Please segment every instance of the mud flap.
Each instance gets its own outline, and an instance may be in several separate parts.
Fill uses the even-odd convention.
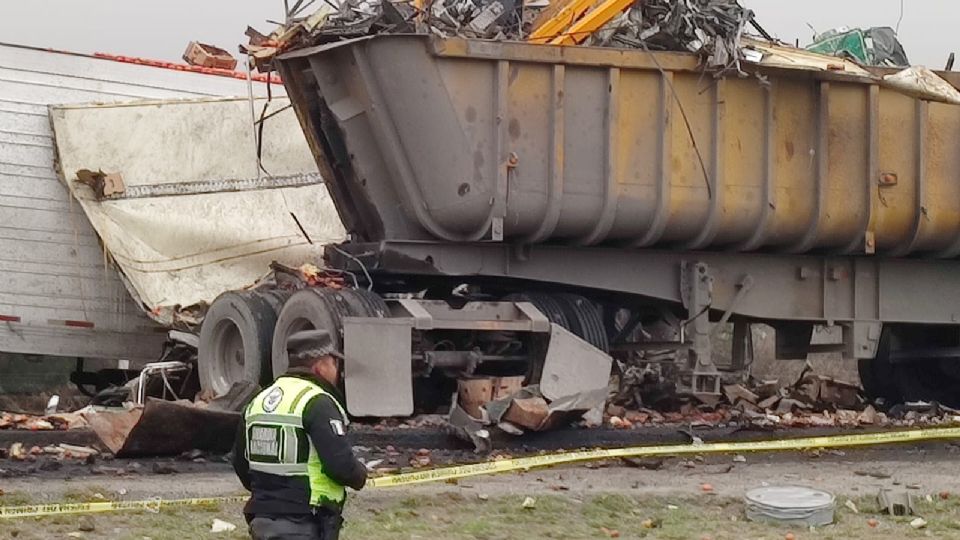
[[[354,416],[388,417],[413,415],[414,410],[413,381],[411,355],[413,323],[411,319],[384,319],[347,317],[343,321],[344,343],[344,377],[347,411]]]

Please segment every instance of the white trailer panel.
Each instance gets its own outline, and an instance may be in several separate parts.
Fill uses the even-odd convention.
[[[164,330],[147,318],[127,292],[116,271],[107,262],[96,235],[80,207],[59,180],[54,165],[53,137],[47,107],[54,104],[247,95],[247,83],[243,80],[129,64],[99,58],[0,44],[0,275],[0,352],[141,360],[155,359]],[[256,94],[265,95],[265,84],[254,83]]]
[[[133,104],[53,107],[51,111],[59,162],[66,182],[137,295],[156,318],[174,317],[178,308],[211,303],[221,292],[245,288],[261,278],[274,260],[291,266],[322,259],[322,245],[345,240],[345,232],[286,98],[254,102],[258,114],[266,107],[260,167],[253,135],[249,100],[232,99],[141,102]],[[80,169],[122,174],[125,190],[114,199],[98,200],[91,187],[76,181]]]

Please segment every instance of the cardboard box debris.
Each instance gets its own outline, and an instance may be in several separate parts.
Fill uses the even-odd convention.
[[[760,400],[759,396],[742,385],[738,384],[733,385],[726,385],[723,389],[725,395],[730,403],[734,405],[741,401],[745,401],[752,404],[756,404]]]
[[[97,200],[102,200],[125,192],[125,186],[123,177],[119,172],[111,173],[105,173],[101,170],[95,172],[87,169],[81,169],[76,172],[77,182],[87,185],[92,189]]]
[[[216,69],[235,70],[237,65],[237,60],[227,51],[221,48],[211,45],[194,41],[189,43],[182,57],[184,61],[191,65]]]
[[[509,407],[503,417],[503,419],[516,425],[533,430],[538,430],[550,413],[550,409],[548,404],[544,398],[540,397],[530,397],[513,399]]]
[[[801,383],[801,390],[812,402],[829,404],[842,409],[848,409],[856,407],[860,402],[860,387],[851,383],[840,381],[826,376],[807,376]]]
[[[498,400],[516,393],[522,386],[524,376],[498,377],[459,379],[458,384],[458,402],[465,411],[473,417],[478,419],[482,417],[481,407],[488,402]]]

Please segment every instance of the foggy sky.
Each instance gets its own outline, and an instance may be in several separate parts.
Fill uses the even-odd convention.
[[[283,13],[282,0],[165,0],[159,3],[140,0],[6,0],[0,9],[0,41],[88,53],[103,52],[178,61],[189,41],[197,40],[218,45],[236,54],[238,44],[246,40],[243,34],[247,24],[266,32],[274,28],[264,20],[281,18]],[[842,25],[853,27],[896,26],[902,0],[742,0],[746,6],[756,11],[758,20],[769,32],[790,43],[799,38],[802,45],[808,43],[813,33],[808,24],[821,31]],[[954,0],[904,0],[906,7],[900,30],[901,39],[912,62],[942,69],[950,50],[960,17],[960,4]]]

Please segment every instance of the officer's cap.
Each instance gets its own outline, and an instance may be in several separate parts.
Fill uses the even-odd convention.
[[[295,333],[288,338],[287,343],[287,353],[291,357],[305,353],[313,353],[317,358],[329,355],[338,359],[343,360],[343,356],[336,348],[329,333],[324,330],[310,330]]]

